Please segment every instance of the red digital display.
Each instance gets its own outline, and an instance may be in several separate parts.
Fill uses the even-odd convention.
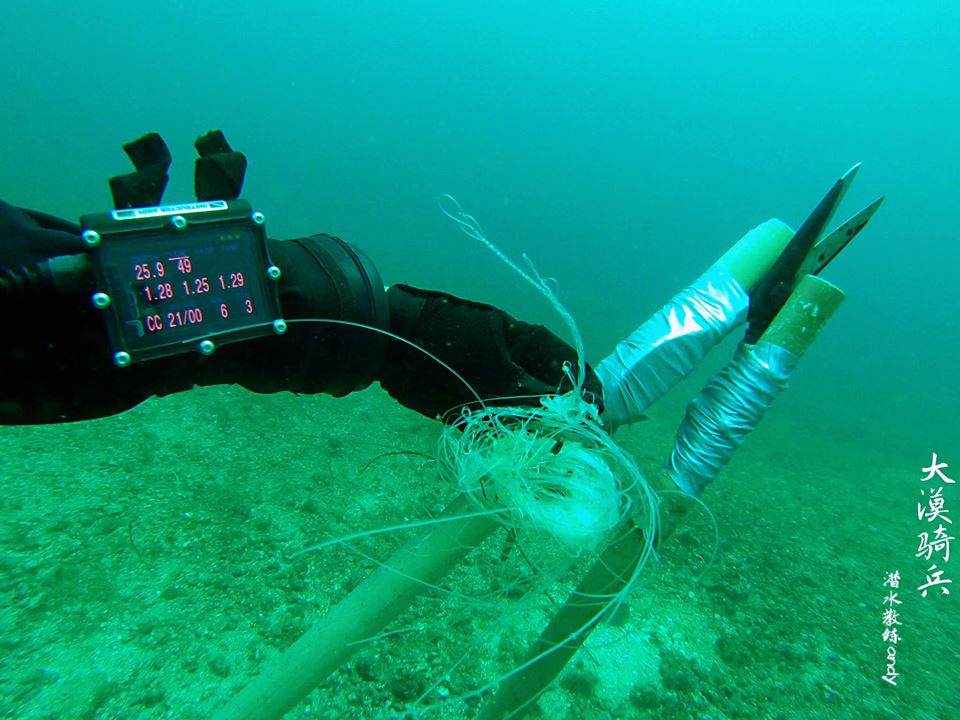
[[[205,222],[193,224],[186,229],[175,229],[167,225],[137,233],[124,226],[122,233],[103,233],[103,241],[96,253],[97,276],[110,298],[108,312],[112,339],[119,350],[129,353],[133,359],[144,359],[197,349],[190,344],[202,340],[224,342],[274,332],[270,324],[279,317],[275,280],[269,278],[265,239],[261,228],[252,223],[229,218],[218,220],[205,218]]]

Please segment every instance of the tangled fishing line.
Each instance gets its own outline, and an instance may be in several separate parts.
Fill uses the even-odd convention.
[[[585,398],[583,389],[586,373],[583,340],[574,320],[525,255],[530,274],[518,266],[487,239],[475,218],[465,213],[452,195],[442,195],[439,199],[442,211],[457,223],[464,233],[487,246],[493,253],[545,296],[569,328],[577,353],[576,374],[567,363],[564,368],[573,389],[563,394],[541,396],[536,406],[498,406],[464,407],[454,421],[446,426],[439,442],[438,461],[443,471],[479,508],[503,510],[498,516],[503,524],[514,529],[546,533],[574,555],[593,551],[628,519],[645,518],[650,538],[654,537],[656,497],[630,456],[621,449],[603,428],[597,407]]]

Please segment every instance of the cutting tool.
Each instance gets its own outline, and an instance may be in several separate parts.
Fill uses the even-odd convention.
[[[830,221],[860,168],[859,162],[839,178],[821,200],[801,226],[768,273],[752,293],[748,315],[748,326],[745,341],[750,344],[756,343],[783,305],[799,281],[807,275],[818,275],[868,223],[883,201],[882,196],[841,224],[832,232],[821,238],[822,233]]]

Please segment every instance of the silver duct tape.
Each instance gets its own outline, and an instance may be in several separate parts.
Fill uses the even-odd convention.
[[[595,368],[604,389],[604,425],[612,432],[616,427],[642,419],[644,411],[697,366],[709,350],[745,319],[749,304],[749,296],[739,282],[722,270],[711,268],[691,285],[678,293],[660,310],[616,346],[613,352]]]
[[[698,496],[715,477],[756,426],[777,395],[787,388],[789,377],[799,359],[794,353],[765,341],[752,346],[741,343],[730,363],[712,379],[689,405],[684,419],[678,431],[675,446],[667,466],[667,472],[679,488],[689,495]]]

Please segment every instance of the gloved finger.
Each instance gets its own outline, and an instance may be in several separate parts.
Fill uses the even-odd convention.
[[[20,209],[0,200],[0,262],[5,266],[19,266],[42,261],[54,256],[81,252],[87,249],[82,239],[79,226],[46,214]]]

